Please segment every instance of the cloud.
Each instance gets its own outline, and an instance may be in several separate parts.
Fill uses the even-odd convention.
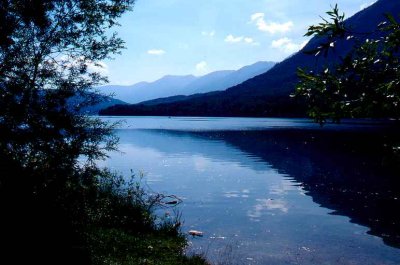
[[[211,31],[203,31],[201,32],[202,36],[210,37],[214,37],[216,32],[213,30]]]
[[[231,34],[227,36],[226,35],[225,42],[232,43],[241,43],[241,42],[252,45],[259,45],[259,43],[254,41],[254,39],[250,37],[248,37],[240,36],[236,37]]]
[[[253,39],[249,37],[245,37],[244,40],[244,42],[248,43],[252,43],[255,41]]]
[[[241,37],[235,37],[231,34],[229,35],[225,38],[225,42],[232,43],[237,43],[242,41],[244,37],[240,36]]]
[[[306,45],[307,41],[305,41],[301,43],[295,43],[290,39],[286,37],[272,41],[271,46],[273,48],[279,49],[285,53],[290,54],[294,52],[298,51],[304,47]]]
[[[200,62],[195,66],[197,71],[201,73],[203,73],[207,71],[207,62],[203,61]]]
[[[166,53],[164,50],[160,49],[150,49],[152,50],[148,50],[147,53],[151,55],[158,55],[158,56],[162,55]]]
[[[289,21],[284,23],[270,22],[266,22],[265,19],[265,14],[263,13],[256,13],[252,15],[251,16],[251,23],[254,23],[260,31],[267,32],[271,34],[280,33],[284,33],[290,31],[291,29],[294,25],[292,21]]]
[[[68,69],[72,68],[73,67],[79,67],[82,65],[86,65],[88,73],[94,73],[94,72],[98,73],[102,75],[108,75],[109,73],[109,69],[108,65],[104,62],[103,61],[99,61],[95,62],[82,56],[76,57],[64,55],[62,55],[57,57],[50,60],[46,61],[46,63],[55,67],[62,71],[64,67]]]
[[[360,10],[362,10],[370,6],[375,3],[376,3],[376,1],[372,1],[372,2],[362,4],[361,6],[360,4]]]
[[[256,13],[252,15],[251,16],[251,21],[256,21],[260,19],[264,19],[265,14],[263,13]]]
[[[254,39],[249,37],[245,37],[244,40],[245,43],[250,44],[254,46],[256,46],[260,45],[260,43],[255,41],[254,40]]]
[[[89,73],[90,72],[95,72],[99,73],[103,75],[107,75],[109,72],[109,68],[107,64],[101,61],[96,63],[92,62],[88,62],[87,65]]]

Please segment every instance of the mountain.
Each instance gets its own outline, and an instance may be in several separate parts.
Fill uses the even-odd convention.
[[[100,91],[106,94],[114,94],[115,98],[131,103],[136,103],[167,97],[173,97],[166,101],[169,102],[173,102],[174,97],[180,95],[188,95],[200,93],[204,93],[213,91],[224,90],[230,87],[241,83],[255,76],[263,73],[269,70],[275,63],[271,62],[258,62],[252,65],[246,66],[236,71],[232,70],[226,70],[213,72],[203,76],[197,77],[192,75],[182,76],[166,76],[154,82],[142,82],[129,86],[107,86],[99,87]]]
[[[111,97],[105,97],[103,101],[99,103],[89,107],[84,108],[83,111],[84,112],[87,114],[92,115],[97,115],[102,110],[115,105],[127,105],[129,104],[121,100],[115,99]]]
[[[273,62],[260,61],[248,66],[243,67],[236,71],[219,71],[208,74],[194,81],[187,86],[185,90],[188,92],[184,95],[189,95],[193,94],[210,92],[215,91],[224,90],[228,88],[242,83],[247,80],[264,73],[273,67],[276,64]]]
[[[182,95],[189,95],[197,93],[205,93],[213,91],[223,90],[230,87],[228,77],[236,71],[230,70],[224,70],[222,71],[218,71],[210,73],[200,77],[189,84],[185,88],[185,93]]]
[[[113,94],[114,98],[118,99],[123,100],[130,103],[136,103],[157,98],[184,94],[184,88],[189,84],[198,78],[192,75],[180,76],[167,75],[153,82],[142,82],[135,84],[131,86],[109,86],[109,85],[97,88],[103,93],[108,94]]]
[[[242,83],[244,79],[246,81],[249,79],[267,72],[265,69],[270,69],[276,64],[272,62],[258,62],[252,65],[246,66],[240,69],[233,74],[231,74],[228,78],[231,83],[229,87],[231,87]]]
[[[93,93],[93,97],[101,97],[101,102],[96,104],[92,106],[85,107],[81,109],[81,112],[90,115],[95,115],[99,114],[99,111],[106,108],[116,105],[125,105],[129,104],[125,102],[111,97],[105,96],[101,96]],[[68,105],[72,108],[76,105],[81,103],[85,100],[80,96],[74,96],[68,99]]]
[[[311,69],[318,67],[328,66],[339,61],[341,56],[346,55],[354,45],[352,40],[338,41],[335,46],[335,51],[326,58],[318,58],[305,54],[304,51],[314,50],[325,39],[314,37],[309,42],[301,51],[274,66],[271,70],[221,92],[206,93],[175,102],[166,103],[155,105],[145,105],[115,106],[102,111],[103,114],[122,115],[170,115],[193,116],[305,116],[305,107],[303,103],[293,100],[288,96],[293,92],[298,79],[295,73],[299,67]],[[385,19],[384,14],[391,13],[396,15],[400,13],[400,1],[390,0],[380,0],[346,20],[346,25],[356,32],[376,32],[377,25]],[[371,35],[364,34],[363,39],[371,38]]]

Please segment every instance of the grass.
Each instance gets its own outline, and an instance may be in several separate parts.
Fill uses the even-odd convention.
[[[163,207],[175,207],[175,203],[171,206],[167,203],[179,199],[174,196],[168,196],[151,192],[146,188],[142,181],[142,177],[137,178],[133,176],[131,180],[127,182],[122,178],[114,175],[102,182],[97,198],[97,206],[92,211],[93,220],[86,230],[85,235],[87,248],[93,265],[131,265],[135,264],[160,265],[186,264],[191,265],[204,265],[208,264],[205,258],[198,256],[186,256],[184,252],[187,245],[187,240],[180,230],[180,214],[160,216],[156,215],[155,211]]]
[[[184,250],[186,246],[186,238],[180,234],[173,236],[169,234],[165,234],[159,231],[154,231],[153,233],[140,235],[133,235],[119,229],[97,229],[90,232],[89,241],[89,248],[91,252],[93,264],[126,265],[135,265],[139,264],[154,265],[162,264],[169,265],[179,264],[198,265],[202,265],[207,264],[206,260],[199,256],[195,256],[189,257],[184,255]]]

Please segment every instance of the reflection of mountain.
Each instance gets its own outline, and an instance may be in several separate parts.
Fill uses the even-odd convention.
[[[384,137],[382,133],[365,132],[361,133],[318,130],[280,130],[258,131],[200,132],[154,131],[141,131],[131,137],[141,137],[140,133],[152,135],[140,138],[140,144],[147,147],[156,148],[165,153],[198,153],[206,157],[221,161],[231,161],[238,162],[243,166],[262,170],[271,165],[281,173],[286,174],[303,184],[308,195],[312,197],[314,201],[324,207],[334,210],[332,214],[344,215],[350,217],[352,222],[370,227],[370,234],[381,237],[387,245],[400,247],[400,215],[396,214],[400,206],[400,180],[396,174],[395,169],[381,166],[386,163],[383,142],[389,141],[396,133]],[[124,142],[132,131],[124,130],[121,136]],[[243,160],[243,152],[249,159]],[[164,142],[167,136],[168,143]]]
[[[135,146],[154,149],[165,154],[189,154],[193,156],[200,155],[211,159],[215,161],[227,162],[233,162],[245,167],[250,167],[254,170],[259,171],[264,171],[269,165],[260,160],[261,163],[254,163],[257,159],[250,154],[244,158],[242,152],[223,140],[218,132],[210,134],[195,135],[191,132],[158,130],[121,130],[117,132],[122,143],[134,143]]]
[[[388,245],[400,247],[400,217],[396,212],[400,207],[400,180],[395,169],[384,168],[382,164],[386,163],[383,147],[384,137],[374,134],[346,133],[291,131],[269,131],[268,133],[260,132],[248,132],[244,137],[229,133],[224,136],[224,140],[245,152],[250,153],[269,163],[281,173],[285,173],[304,184],[305,189],[315,202],[323,206],[334,210],[333,214],[349,216],[353,222],[368,226],[371,234],[381,237]]]

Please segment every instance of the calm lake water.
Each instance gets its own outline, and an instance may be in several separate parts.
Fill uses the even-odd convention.
[[[192,252],[205,254],[211,261],[232,264],[400,264],[400,175],[384,165],[390,164],[390,157],[385,154],[384,144],[390,145],[398,132],[379,124],[365,121],[320,127],[306,119],[203,118],[133,117],[104,118],[105,120],[126,120],[117,131],[122,153],[112,153],[110,159],[100,163],[129,176],[131,170],[145,173],[147,183],[152,190],[163,193],[176,195],[184,200],[178,208],[182,215],[184,233],[191,229],[203,231],[204,237],[189,238]]]

